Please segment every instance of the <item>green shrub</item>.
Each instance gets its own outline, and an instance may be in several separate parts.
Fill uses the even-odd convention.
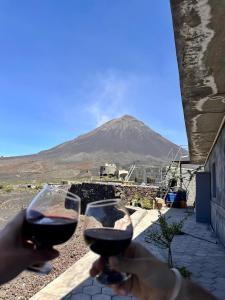
[[[144,209],[153,209],[153,200],[146,197],[143,197],[138,194],[135,194],[132,199],[131,201],[131,205],[136,207],[140,207]]]
[[[146,197],[144,197],[140,200],[141,204],[141,207],[144,209],[150,209],[148,210],[153,209],[153,201],[150,199]]]
[[[43,185],[39,184],[41,185],[36,185],[35,188],[37,190],[41,190],[43,187]]]
[[[13,187],[11,186],[6,186],[4,189],[5,192],[9,193],[13,191]]]
[[[140,196],[137,194],[135,194],[132,199],[130,204],[133,206],[137,207],[141,207],[140,200]]]
[[[159,210],[158,209],[159,215],[158,222],[159,228],[157,229],[150,229],[150,230],[146,232],[145,241],[153,244],[163,249],[167,249],[168,250],[168,254],[167,261],[169,267],[173,267],[173,262],[172,249],[171,247],[172,241],[175,235],[177,235],[181,234],[181,232],[184,222],[185,221],[187,217],[186,217],[178,222],[169,223],[168,220],[169,217],[166,217],[164,214],[163,216]]]
[[[179,267],[177,268],[182,276],[185,278],[189,278],[188,279],[190,278],[192,274],[187,268],[183,266],[184,267]]]

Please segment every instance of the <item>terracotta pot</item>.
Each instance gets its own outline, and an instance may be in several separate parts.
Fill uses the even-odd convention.
[[[181,200],[180,202],[179,200],[179,208],[186,208],[187,206],[186,201],[185,200]]]
[[[156,206],[157,209],[161,210],[162,206],[163,206],[162,203],[157,203]]]

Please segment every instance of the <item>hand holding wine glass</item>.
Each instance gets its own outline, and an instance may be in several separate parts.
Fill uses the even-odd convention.
[[[104,261],[104,270],[96,277],[98,281],[104,284],[113,284],[122,282],[128,279],[128,274],[117,272],[111,269],[108,264],[108,258],[111,256],[116,256],[122,254],[130,244],[133,233],[133,229],[130,217],[128,211],[122,204],[121,199],[111,199],[107,200],[103,200],[90,203],[87,205],[86,212],[84,236],[86,242],[92,251],[100,255]]]
[[[72,236],[76,228],[79,216],[80,206],[80,198],[77,196],[67,191],[52,186],[46,185],[34,198],[27,209],[26,214],[25,231],[27,236],[32,242],[37,249],[50,249],[54,246],[65,242]],[[50,273],[51,267],[49,264],[39,264],[35,265],[31,265],[28,269],[37,272],[45,274]]]
[[[34,263],[40,262],[44,262],[55,258],[59,255],[58,251],[54,249],[40,250],[35,249],[32,247],[30,247],[30,243],[25,239],[24,232],[25,212],[24,210],[19,213],[11,220],[7,223],[5,227],[0,231],[0,284],[4,284],[14,278],[23,271],[30,265]]]

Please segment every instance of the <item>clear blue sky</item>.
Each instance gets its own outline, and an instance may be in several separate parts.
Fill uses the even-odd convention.
[[[186,135],[181,100],[169,0],[152,1],[146,0],[62,0],[0,0],[0,6],[0,154],[5,156],[31,154],[49,148],[87,132],[106,121],[124,114],[130,114],[143,121],[154,130],[177,144],[186,144]]]

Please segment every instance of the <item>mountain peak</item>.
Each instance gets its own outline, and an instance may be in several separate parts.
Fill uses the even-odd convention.
[[[95,161],[95,159],[102,162],[106,161],[111,157],[110,161],[118,162],[123,165],[126,163],[130,163],[135,160],[148,161],[161,161],[165,159],[172,147],[175,151],[179,147],[169,141],[150,128],[143,122],[130,115],[125,115],[111,120],[92,131],[78,137],[73,140],[60,145],[46,151],[45,152],[46,155],[51,155],[55,157],[66,157],[67,160],[71,157],[78,160],[84,160],[84,157]]]
[[[125,129],[132,128],[140,128],[144,126],[146,126],[143,122],[130,115],[123,115],[123,116],[113,119],[103,124],[94,131],[104,130],[102,131],[110,130],[110,131],[116,129],[118,134],[118,130],[121,131],[121,130],[124,131]]]
[[[121,117],[117,119],[126,120],[138,120],[136,118],[130,115],[124,115]]]
[[[107,124],[119,123],[123,122],[136,121],[140,122],[139,120],[134,117],[130,115],[123,115],[123,116],[116,118],[113,119],[101,125],[102,126],[109,125]]]

